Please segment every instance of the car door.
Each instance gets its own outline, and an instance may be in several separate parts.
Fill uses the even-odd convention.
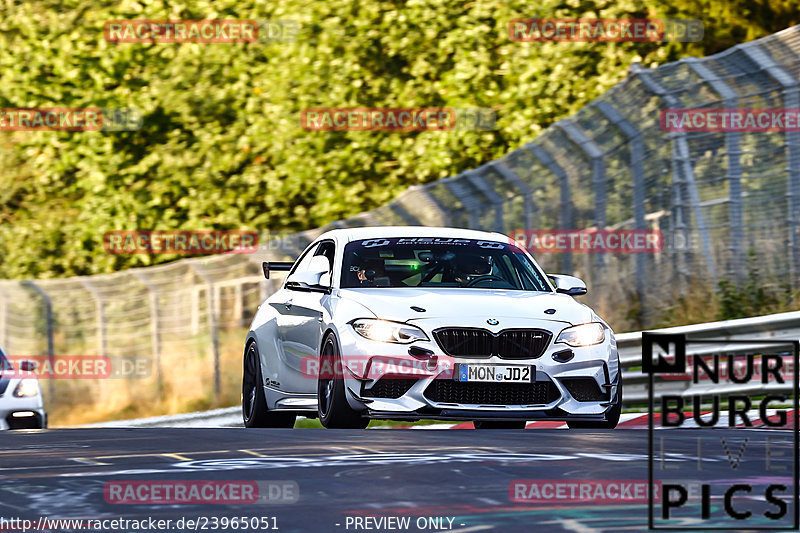
[[[317,358],[321,341],[323,322],[323,308],[331,297],[328,293],[320,290],[298,289],[284,286],[285,297],[274,303],[278,313],[277,328],[282,357],[282,368],[285,372],[280,376],[281,389],[290,392],[316,393],[316,378],[306,370],[315,366],[309,364],[310,358]],[[294,272],[301,272],[307,269],[312,257],[323,255],[332,259],[333,242],[323,241],[311,249],[303,258]]]

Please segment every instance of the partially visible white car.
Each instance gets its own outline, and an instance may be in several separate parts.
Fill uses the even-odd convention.
[[[47,427],[47,417],[44,407],[39,381],[33,372],[36,368],[36,362],[28,360],[21,360],[16,368],[0,348],[0,430],[17,429],[42,429]]]

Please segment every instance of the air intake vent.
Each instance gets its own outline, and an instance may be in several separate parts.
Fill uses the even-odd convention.
[[[609,392],[604,392],[593,378],[562,378],[561,382],[573,398],[578,401],[609,401]]]
[[[398,379],[390,377],[385,377],[377,381],[370,389],[362,388],[362,397],[375,398],[395,399],[399,398],[408,392],[408,390],[418,381],[415,379]]]
[[[516,384],[506,383],[502,384],[477,382],[473,383],[441,379],[436,379],[428,386],[424,395],[432,401],[439,403],[471,404],[486,405],[541,405],[548,404],[560,397],[558,390],[551,381],[542,381],[530,384]]]

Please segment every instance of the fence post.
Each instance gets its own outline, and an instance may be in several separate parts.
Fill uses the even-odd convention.
[[[793,290],[797,289],[799,283],[800,269],[800,131],[785,131],[786,142],[788,181],[786,194],[788,209],[787,217],[790,264],[790,283]],[[755,43],[749,43],[745,45],[739,45],[739,49],[755,64],[763,70],[783,88],[783,103],[785,109],[795,109],[800,108],[800,93],[797,79],[774,61],[775,60]]]
[[[534,229],[534,210],[535,210],[533,198],[534,189],[530,185],[525,182],[501,160],[497,160],[488,164],[489,167],[493,169],[504,179],[511,184],[522,194],[525,225],[522,229],[529,230]]]
[[[408,190],[414,190],[420,193],[428,200],[429,205],[425,207],[433,207],[438,210],[442,218],[442,226],[451,226],[451,215],[450,211],[429,189],[435,186],[435,181],[434,183],[423,185],[414,185]]]
[[[47,353],[51,370],[55,365],[54,342],[54,327],[52,301],[48,294],[35,283],[30,280],[21,281],[21,285],[28,287],[35,291],[41,298],[45,307],[46,330],[47,342]],[[48,394],[52,402],[54,398],[54,379],[48,379]]]
[[[680,228],[683,224],[683,186],[687,186],[690,201],[696,224],[701,236],[707,269],[715,287],[717,282],[717,275],[708,232],[703,213],[695,180],[686,133],[676,132],[669,134],[673,142],[672,149],[673,183],[676,187],[675,191],[676,199],[679,203],[681,214],[678,224]],[[667,107],[675,109],[682,108],[680,100],[668,92],[654,77],[647,69],[637,63],[631,66],[631,72],[641,80],[644,86],[665,103]]]
[[[151,346],[156,376],[156,381],[159,394],[163,392],[163,380],[161,356],[161,346],[159,324],[158,292],[155,286],[140,272],[132,270],[131,273],[144,285],[148,292],[149,298],[150,313],[151,333]]]
[[[412,226],[417,226],[421,225],[419,221],[412,215],[401,205],[396,201],[394,201],[389,204],[390,209],[402,219],[405,225]]]
[[[216,317],[215,286],[212,279],[204,269],[199,265],[195,263],[190,263],[190,267],[196,272],[198,276],[206,282],[207,287],[206,291],[207,313],[212,343],[213,353],[214,377],[214,387],[215,397],[217,401],[220,399],[221,392],[220,371],[220,360],[217,315]]]
[[[560,185],[560,222],[562,229],[574,229],[572,217],[572,209],[571,196],[567,174],[563,169],[541,145],[530,143],[524,146],[529,151],[552,173],[557,177]],[[571,253],[562,253],[562,267],[565,274],[571,274],[573,270]]]
[[[467,210],[469,218],[469,229],[480,229],[480,218],[481,206],[468,191],[466,191],[464,186],[460,181],[462,176],[460,175],[455,177],[442,179],[441,182],[453,196],[455,196]]]
[[[191,291],[191,317],[190,321],[192,334],[196,336],[199,332],[199,293],[200,289],[198,286],[192,285],[190,289]]]
[[[97,345],[97,355],[102,356],[107,356],[106,335],[106,329],[104,309],[104,303],[99,291],[91,283],[87,278],[81,276],[80,281],[86,290],[91,294],[95,301],[96,313]]]
[[[564,119],[554,124],[563,130],[574,144],[576,144],[591,162],[593,191],[595,200],[594,223],[599,230],[605,229],[607,200],[604,154],[597,144],[584,133],[572,119]],[[596,253],[595,262],[598,269],[602,270],[605,262],[605,253]]]
[[[477,171],[469,171],[464,174],[464,178],[488,200],[493,206],[495,217],[493,230],[501,233],[505,233],[503,213],[504,200],[485,180],[482,176],[478,175]]]
[[[643,164],[644,156],[644,145],[641,132],[608,102],[599,102],[594,105],[603,115],[627,137],[630,148],[629,153],[629,158],[633,183],[633,199],[634,227],[638,230],[647,230],[646,221],[644,168]],[[648,315],[646,302],[648,285],[647,259],[643,253],[635,253],[636,290],[640,305],[641,313],[640,320],[644,324]]]
[[[239,282],[234,285],[234,294],[233,315],[232,319],[238,326],[242,326],[243,318],[243,282]]]
[[[727,160],[727,167],[726,178],[729,188],[728,210],[731,228],[729,249],[731,253],[730,265],[728,269],[738,283],[742,281],[744,277],[745,264],[743,248],[744,238],[741,173],[742,174],[740,158],[741,153],[739,132],[730,131],[725,133],[725,140]],[[686,58],[682,60],[716,92],[722,97],[723,107],[737,107],[738,95],[727,83],[715,76],[711,70],[700,60],[696,58]]]

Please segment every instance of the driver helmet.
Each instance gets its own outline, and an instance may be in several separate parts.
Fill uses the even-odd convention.
[[[467,276],[486,275],[490,274],[492,269],[492,256],[471,255],[467,255],[458,258],[456,266],[459,272]]]

